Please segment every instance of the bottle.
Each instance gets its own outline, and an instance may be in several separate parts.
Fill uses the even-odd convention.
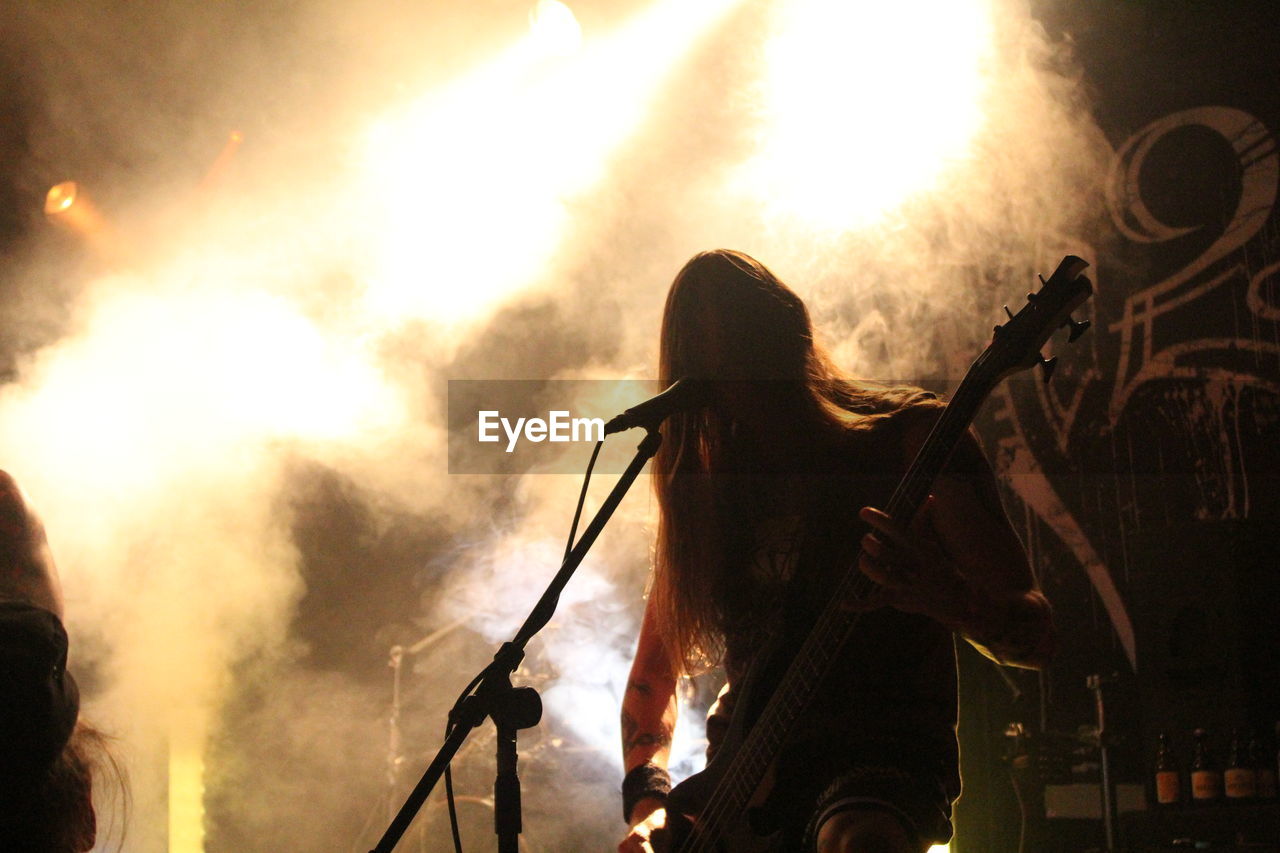
[[[1273,800],[1277,798],[1277,777],[1276,766],[1271,760],[1269,753],[1260,737],[1253,737],[1249,744],[1249,751],[1250,761],[1254,768],[1256,777],[1257,798],[1265,800]]]
[[[1181,792],[1181,777],[1170,744],[1169,736],[1165,733],[1160,733],[1155,766],[1155,786],[1157,802],[1162,805],[1170,805],[1179,803],[1182,797]]]
[[[1195,740],[1195,750],[1190,772],[1192,799],[1198,802],[1207,802],[1216,800],[1222,795],[1222,776],[1211,760],[1206,742],[1207,734],[1204,729],[1196,729],[1193,733]]]
[[[1257,794],[1256,775],[1247,752],[1247,741],[1243,738],[1241,730],[1237,728],[1233,733],[1227,766],[1224,775],[1225,791],[1228,799],[1237,800],[1246,800],[1255,798]]]

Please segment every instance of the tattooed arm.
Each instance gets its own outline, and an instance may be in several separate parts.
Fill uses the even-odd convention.
[[[628,774],[648,764],[664,770],[668,763],[677,710],[675,692],[676,680],[654,618],[653,605],[651,600],[646,607],[635,656],[622,703],[621,718],[622,748],[624,771]],[[649,851],[649,834],[666,823],[664,804],[660,798],[646,797],[635,803],[627,819],[633,829],[619,846],[619,851]]]
[[[24,602],[48,610],[60,618],[63,614],[62,592],[42,523],[27,503],[18,485],[8,473],[0,470],[0,601],[13,601]]]
[[[677,713],[675,693],[676,679],[672,672],[663,642],[656,626],[652,602],[646,606],[635,656],[622,703],[621,716],[622,749],[624,770],[628,772],[645,764],[653,764],[663,768],[667,766]]]
[[[908,530],[903,530],[880,511],[867,508],[860,515],[875,531],[864,538],[862,570],[881,586],[880,601],[903,610],[926,614],[965,637],[979,651],[1001,664],[1039,669],[1047,665],[1053,653],[1055,629],[1049,602],[1035,584],[1026,555],[1001,505],[995,478],[972,432],[958,444],[947,471],[936,482],[932,494]],[[909,433],[907,445],[912,454],[924,439],[923,430]]]

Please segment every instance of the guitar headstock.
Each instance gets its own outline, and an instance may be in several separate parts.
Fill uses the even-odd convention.
[[[1070,313],[1093,295],[1091,281],[1080,273],[1089,265],[1079,257],[1067,255],[1047,281],[1041,278],[1042,286],[1039,291],[1027,294],[1027,304],[1015,314],[1004,308],[1009,317],[1008,323],[995,326],[993,339],[981,359],[984,371],[992,374],[996,382],[1013,373],[1041,365],[1044,371],[1044,382],[1048,382],[1056,365],[1056,358],[1045,360],[1039,351],[1058,328],[1069,325],[1068,342],[1074,342],[1089,326],[1089,321],[1074,321]]]

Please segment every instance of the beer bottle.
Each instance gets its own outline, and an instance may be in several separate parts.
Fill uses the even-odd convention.
[[[1155,785],[1157,802],[1162,805],[1170,805],[1179,803],[1182,797],[1181,793],[1180,774],[1176,761],[1171,749],[1169,736],[1165,733],[1160,733],[1155,766]]]
[[[1242,731],[1238,728],[1233,731],[1228,761],[1224,775],[1226,798],[1236,800],[1252,799],[1257,796],[1256,775],[1247,751],[1247,742],[1242,736]]]
[[[1193,733],[1195,741],[1194,755],[1190,773],[1192,797],[1196,802],[1206,802],[1218,799],[1222,793],[1222,777],[1220,772],[1214,765],[1209,755],[1206,741],[1207,735],[1205,729],[1196,729]]]

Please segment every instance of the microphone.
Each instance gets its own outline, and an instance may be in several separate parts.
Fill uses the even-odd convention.
[[[640,426],[651,428],[655,427],[669,416],[676,413],[698,409],[710,404],[711,398],[708,381],[685,377],[678,380],[661,393],[626,410],[606,423],[604,431],[605,436]]]

